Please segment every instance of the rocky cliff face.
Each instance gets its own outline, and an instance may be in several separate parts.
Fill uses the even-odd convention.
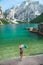
[[[39,15],[43,12],[43,5],[40,4],[39,1],[26,0],[22,2],[20,6],[15,7],[11,8],[8,10],[7,9],[8,14],[6,18],[9,19],[15,19],[15,18],[19,21],[28,21],[28,22]]]
[[[14,19],[14,15],[18,8],[17,6],[15,7],[10,8],[12,9],[7,10],[8,14],[6,18],[9,19]]]
[[[4,17],[3,14],[1,6],[0,7],[0,18],[3,18]]]
[[[19,8],[16,13],[17,18],[18,20],[27,21],[29,22],[30,20],[36,17],[42,13],[43,11],[43,5],[40,5],[38,1],[34,1],[36,2],[29,0],[31,1],[28,0],[23,2],[22,3],[19,7]]]

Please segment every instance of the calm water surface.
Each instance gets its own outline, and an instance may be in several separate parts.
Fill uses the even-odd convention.
[[[27,27],[37,27],[37,24],[9,24],[7,25],[0,25],[0,45],[7,44],[12,44],[19,43],[23,43],[24,42],[25,44],[25,41],[36,40],[42,40],[43,43],[43,37],[38,35],[39,34],[32,33],[27,30],[24,29]]]

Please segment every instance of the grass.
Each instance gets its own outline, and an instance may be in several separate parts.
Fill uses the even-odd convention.
[[[43,42],[42,42],[42,39],[41,40],[38,39],[38,40],[30,39],[29,41],[28,39],[22,40],[21,41],[20,40],[15,41],[15,43],[12,43],[12,44],[5,44],[5,45],[0,45],[0,60],[2,60],[2,59],[11,58],[11,57],[16,57],[19,56],[19,49],[18,46],[19,46],[19,44],[21,44],[21,42],[23,43],[26,43],[28,45],[28,48],[26,49],[25,48],[23,50],[24,51],[24,54],[23,54],[24,56],[28,56],[33,54],[40,54],[40,53],[43,53]],[[14,40],[13,40],[14,41]],[[16,44],[15,44],[16,43]]]

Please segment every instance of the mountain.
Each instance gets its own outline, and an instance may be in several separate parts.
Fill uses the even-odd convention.
[[[6,19],[10,19],[8,20],[13,19],[14,19],[14,15],[15,13],[18,8],[18,6],[14,7],[13,5],[13,7],[5,11],[5,13]]]
[[[43,5],[39,3],[39,1],[26,0],[24,1],[20,4],[20,5],[15,7],[14,5],[12,8],[11,8],[5,11],[4,14],[5,18],[11,21],[12,19],[14,23],[15,19],[16,21],[25,22],[29,22],[38,16],[42,13],[43,13]]]
[[[0,7],[0,18],[3,18],[4,17],[3,12],[1,6]]]
[[[39,23],[43,22],[43,13],[39,16],[38,16],[29,22],[34,23]]]
[[[43,11],[43,5],[40,4],[39,1],[35,1],[28,0],[24,1],[23,1],[19,7],[15,14],[15,18],[17,18],[19,22],[20,21],[28,21],[28,22],[34,18],[35,18],[40,15]]]

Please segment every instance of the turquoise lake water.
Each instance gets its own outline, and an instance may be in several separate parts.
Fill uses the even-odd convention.
[[[28,49],[24,49],[24,55],[28,55],[26,56],[33,54],[39,53],[43,53],[43,36],[36,34],[38,33],[32,33],[28,31],[30,30],[25,30],[26,27],[37,27],[38,24],[32,24],[26,23],[28,24],[24,23],[22,24],[12,24],[0,25],[0,60],[3,59],[9,58],[12,57],[19,56],[19,44],[27,44],[28,45]]]
[[[29,32],[29,30],[25,30],[26,27],[37,27],[37,24],[9,24],[5,25],[0,25],[0,45],[7,44],[11,44],[20,43],[24,42],[24,44],[26,40],[27,41],[34,39],[32,40],[39,40],[37,39],[41,40],[39,39],[43,40],[43,37],[42,37],[37,34]]]

